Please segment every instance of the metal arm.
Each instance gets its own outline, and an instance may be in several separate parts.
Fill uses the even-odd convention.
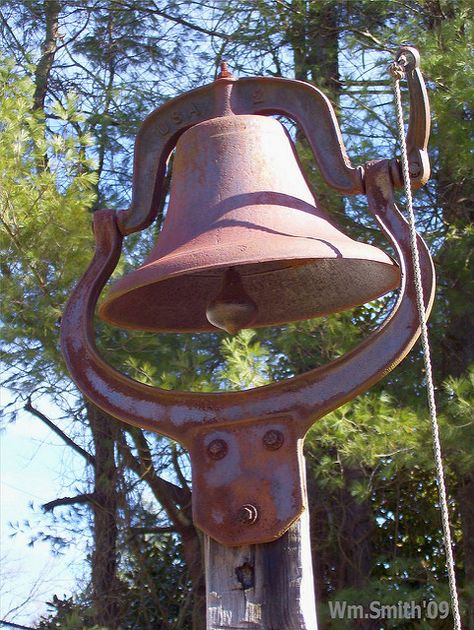
[[[395,62],[391,66],[391,73],[398,73],[398,78],[405,76],[408,85],[410,106],[408,128],[406,138],[407,151],[411,186],[414,190],[425,184],[430,176],[430,166],[427,148],[430,132],[430,110],[428,97],[424,80],[420,68],[420,56],[416,47],[404,46],[399,49]],[[399,188],[403,187],[403,183],[400,164],[398,159],[393,159],[391,163],[394,185]]]

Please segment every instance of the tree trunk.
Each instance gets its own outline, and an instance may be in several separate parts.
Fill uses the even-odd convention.
[[[183,554],[189,573],[192,585],[193,598],[192,621],[192,630],[205,630],[206,624],[205,578],[204,573],[204,554],[202,537],[192,524],[187,531],[182,534],[183,550]]]
[[[310,498],[311,523],[316,601],[323,602],[333,598],[335,593],[346,589],[363,590],[370,576],[373,561],[372,544],[372,537],[374,530],[374,518],[369,501],[358,501],[351,493],[351,485],[361,477],[361,471],[346,469],[344,473],[344,487],[338,492],[319,488],[316,480],[310,478],[309,490]],[[378,627],[376,622],[364,619],[354,621],[354,628],[361,630],[372,630]]]
[[[315,586],[318,601],[325,601],[331,589],[362,589],[368,580],[372,564],[371,539],[373,528],[373,514],[368,501],[358,502],[351,493],[351,485],[361,473],[357,470],[344,470],[345,484],[338,497],[330,496],[328,501],[320,500],[325,494],[314,481],[310,481],[311,493],[313,542],[314,546]],[[339,46],[339,16],[344,7],[336,3],[308,3],[294,0],[295,15],[288,37],[293,46],[295,77],[300,80],[310,80],[327,95],[338,112],[341,88],[338,60]],[[340,216],[344,216],[344,199],[318,180],[316,193],[323,206]],[[360,620],[356,628],[367,630],[374,627],[373,621]],[[317,543],[324,542],[324,547]]]
[[[181,537],[183,548],[183,555],[189,574],[193,596],[192,625],[193,630],[205,630],[205,588],[203,566],[203,556],[201,535],[195,527],[192,521],[192,508],[191,493],[183,477],[181,487],[164,479],[158,475],[153,463],[152,453],[145,434],[141,429],[134,428],[127,431],[134,441],[137,452],[137,457],[132,453],[123,435],[119,435],[118,446],[125,464],[148,485],[152,493],[163,508],[176,531]]]
[[[352,493],[352,486],[357,481],[364,481],[362,470],[346,469],[344,473],[345,485],[341,493],[341,504],[343,510],[342,519],[343,526],[341,530],[342,542],[347,559],[344,580],[344,588],[348,587],[361,589],[365,586],[370,574],[372,563],[371,537],[374,529],[373,514],[368,500],[357,500]]]
[[[57,48],[57,44],[59,33],[59,16],[61,5],[58,0],[44,0],[45,32],[45,37],[41,47],[42,53],[41,57],[36,67],[35,75],[34,110],[43,110],[45,99],[47,92],[49,77]]]
[[[474,362],[474,312],[472,308],[474,297],[472,271],[469,278],[465,278],[462,248],[456,256],[456,247],[466,248],[465,244],[448,242],[446,246],[448,262],[443,267],[443,273],[446,284],[447,308],[448,315],[442,341],[443,351],[437,361],[439,368],[440,382],[448,377],[459,377],[465,375]],[[458,501],[464,551],[464,570],[465,586],[468,614],[468,630],[474,630],[474,471],[457,471],[456,462],[453,462],[457,487],[450,488]],[[472,197],[472,183],[467,182],[462,186],[456,185],[454,178],[450,179],[449,159],[441,167],[439,175],[439,196],[443,205],[445,221],[451,226],[461,230],[473,222],[469,220],[468,200]]]
[[[87,403],[88,417],[94,442],[95,462],[95,482],[94,499],[92,503],[94,524],[94,549],[92,557],[92,600],[94,612],[94,620],[97,625],[105,627],[109,630],[117,630],[120,620],[119,587],[116,575],[117,563],[117,471],[115,459],[115,446],[117,427],[117,421],[104,414],[92,404]]]

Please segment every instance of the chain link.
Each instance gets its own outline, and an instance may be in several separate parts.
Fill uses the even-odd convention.
[[[402,63],[393,62],[390,67],[396,104],[397,123],[401,153],[401,161],[405,196],[409,219],[410,236],[416,295],[421,331],[421,337],[426,377],[426,385],[437,479],[441,516],[444,535],[444,542],[453,617],[454,621],[454,630],[461,630],[461,622],[459,604],[457,592],[449,513],[441,448],[434,387],[431,356],[426,319],[418,248],[416,241],[417,237],[410,180],[404,125],[401,94],[399,83],[404,74]]]

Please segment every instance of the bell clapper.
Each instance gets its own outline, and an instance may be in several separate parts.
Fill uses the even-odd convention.
[[[242,280],[240,275],[236,269],[231,267],[225,271],[221,290],[217,297],[209,303],[206,309],[206,315],[207,319],[212,325],[225,331],[230,334],[235,335],[243,328],[248,327],[256,318],[258,311],[257,306],[253,299],[247,294],[243,286]]]

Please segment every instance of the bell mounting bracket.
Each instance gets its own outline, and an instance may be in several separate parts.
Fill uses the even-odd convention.
[[[364,168],[352,166],[347,154],[335,113],[330,101],[321,90],[305,82],[280,78],[260,77],[238,79],[226,72],[211,84],[188,92],[171,100],[150,114],[141,125],[135,142],[131,206],[118,213],[118,226],[123,235],[138,231],[150,225],[155,218],[163,192],[163,184],[167,161],[180,136],[191,126],[219,116],[252,114],[263,115],[283,115],[295,121],[306,137],[314,155],[322,176],[328,185],[342,194],[364,194]],[[401,47],[396,58],[403,61],[410,97],[410,113],[406,140],[412,187],[416,188],[427,182],[430,173],[427,146],[430,129],[429,103],[423,78],[419,66],[420,57],[415,47]],[[393,182],[396,187],[402,187],[401,170],[398,160],[391,160]]]
[[[302,446],[306,433],[318,419],[368,389],[392,370],[407,354],[419,336],[419,324],[408,225],[394,203],[393,163],[389,160],[370,162],[362,169],[352,167],[347,159],[331,105],[321,92],[304,83],[279,79],[235,79],[227,77],[172,101],[147,118],[137,139],[134,178],[134,196],[131,208],[119,214],[109,209],[94,213],[95,256],[72,294],[63,315],[61,331],[62,350],[71,375],[82,392],[101,409],[123,422],[165,435],[181,443],[190,452],[193,481],[193,518],[196,526],[221,543],[231,546],[269,542],[278,538],[298,519],[304,509],[304,465]],[[326,365],[285,381],[242,392],[198,393],[169,391],[144,385],[118,372],[100,356],[95,343],[93,320],[98,298],[119,260],[123,235],[143,228],[151,222],[167,157],[178,136],[189,126],[212,117],[230,113],[281,113],[293,117],[306,133],[324,177],[337,190],[347,193],[366,192],[369,210],[397,251],[402,277],[397,303],[380,327],[350,352]],[[426,313],[430,312],[434,291],[434,270],[430,255],[422,239],[418,235],[418,243]]]

